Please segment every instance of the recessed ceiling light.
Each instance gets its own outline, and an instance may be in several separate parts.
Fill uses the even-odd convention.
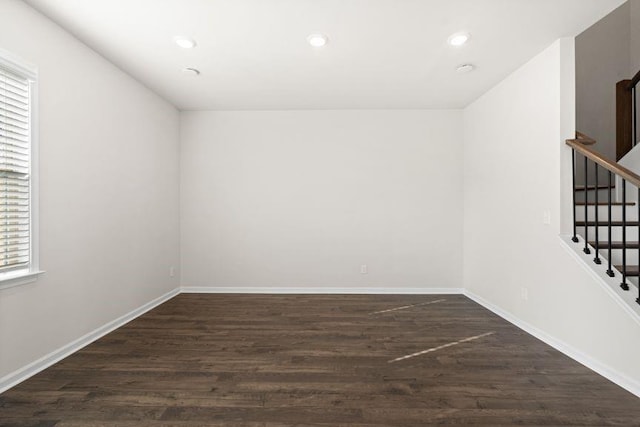
[[[467,33],[458,33],[451,35],[448,39],[448,43],[452,46],[458,47],[463,45],[466,44],[470,37],[471,36]]]
[[[180,47],[186,49],[190,49],[196,47],[197,45],[196,41],[191,38],[182,36],[179,36],[174,38],[175,43]]]
[[[312,34],[307,37],[307,40],[309,44],[313,47],[322,47],[326,45],[328,41],[328,39],[326,35],[321,34],[317,33],[319,34]]]
[[[182,72],[187,75],[194,76],[198,76],[200,75],[200,71],[197,69],[189,67],[182,69]]]
[[[475,68],[475,66],[471,64],[464,64],[457,67],[456,70],[459,73],[467,73],[473,71]]]

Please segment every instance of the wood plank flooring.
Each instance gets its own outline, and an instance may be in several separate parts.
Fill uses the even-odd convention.
[[[182,294],[12,389],[0,395],[0,426],[40,427],[101,426],[270,426],[422,426],[448,424],[498,425],[611,425],[640,426],[640,399],[627,392],[460,295],[240,295]],[[436,350],[392,363],[394,359],[431,349]]]

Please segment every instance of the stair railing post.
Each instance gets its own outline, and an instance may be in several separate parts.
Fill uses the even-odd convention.
[[[627,262],[626,257],[627,247],[627,243],[626,239],[627,235],[626,230],[627,232],[626,197],[626,180],[623,179],[622,182],[622,244],[622,281],[620,286],[624,291],[629,290],[629,287],[627,283]]]
[[[608,173],[608,224],[607,223],[608,229],[608,269],[606,273],[609,277],[614,277],[614,273],[612,269],[612,194],[612,173],[610,170]]]
[[[635,85],[632,89],[632,103],[633,125],[633,140],[632,142],[634,147],[637,143],[637,96],[636,87]]]
[[[576,195],[577,191],[576,186],[576,152],[572,147],[572,181],[573,189],[572,187],[573,205],[573,234],[572,241],[576,243],[580,242],[577,236],[576,215],[577,206],[576,203]]]
[[[633,86],[632,91],[632,97],[633,103],[632,107],[633,121],[633,141],[634,147],[637,143],[637,114],[638,116],[637,107],[637,86]],[[638,267],[639,271],[638,276],[638,297],[635,301],[640,305],[640,186],[638,189],[638,198],[637,202],[638,222]]]
[[[594,263],[600,265],[601,261],[599,255],[599,204],[598,205],[599,200],[598,191],[599,193],[598,187],[599,183],[598,176],[598,171],[599,167],[597,163],[594,162],[595,168],[595,207],[594,205],[595,213],[595,254]]]
[[[583,251],[586,254],[590,254],[590,250],[588,246],[588,160],[586,156],[584,156],[584,195],[585,193],[584,215],[585,233],[584,237],[585,243]]]

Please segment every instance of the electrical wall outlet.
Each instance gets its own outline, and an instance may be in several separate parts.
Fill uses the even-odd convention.
[[[366,264],[364,264],[360,266],[360,270],[361,274],[367,274],[368,272],[368,268]]]
[[[522,300],[527,301],[528,301],[528,288],[524,287],[522,287],[521,290],[521,296]]]
[[[548,225],[552,224],[551,223],[551,212],[547,210],[543,212],[543,224]]]
[[[169,275],[170,277],[174,277],[175,275],[175,268],[174,266],[170,266],[169,271]]]

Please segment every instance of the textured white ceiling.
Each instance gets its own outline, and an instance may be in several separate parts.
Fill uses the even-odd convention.
[[[312,109],[459,108],[468,104],[559,37],[575,35],[624,2],[620,0],[25,0],[31,5],[58,23],[101,54],[181,109]],[[472,33],[472,40],[462,48],[448,47],[447,38],[458,30]],[[329,44],[321,49],[312,49],[305,38],[314,31],[329,35]],[[187,35],[197,40],[198,48],[183,51],[172,42],[176,35]],[[474,63],[478,68],[470,74],[456,74],[455,67],[464,63]],[[202,74],[195,78],[180,73],[183,67],[196,67]]]

